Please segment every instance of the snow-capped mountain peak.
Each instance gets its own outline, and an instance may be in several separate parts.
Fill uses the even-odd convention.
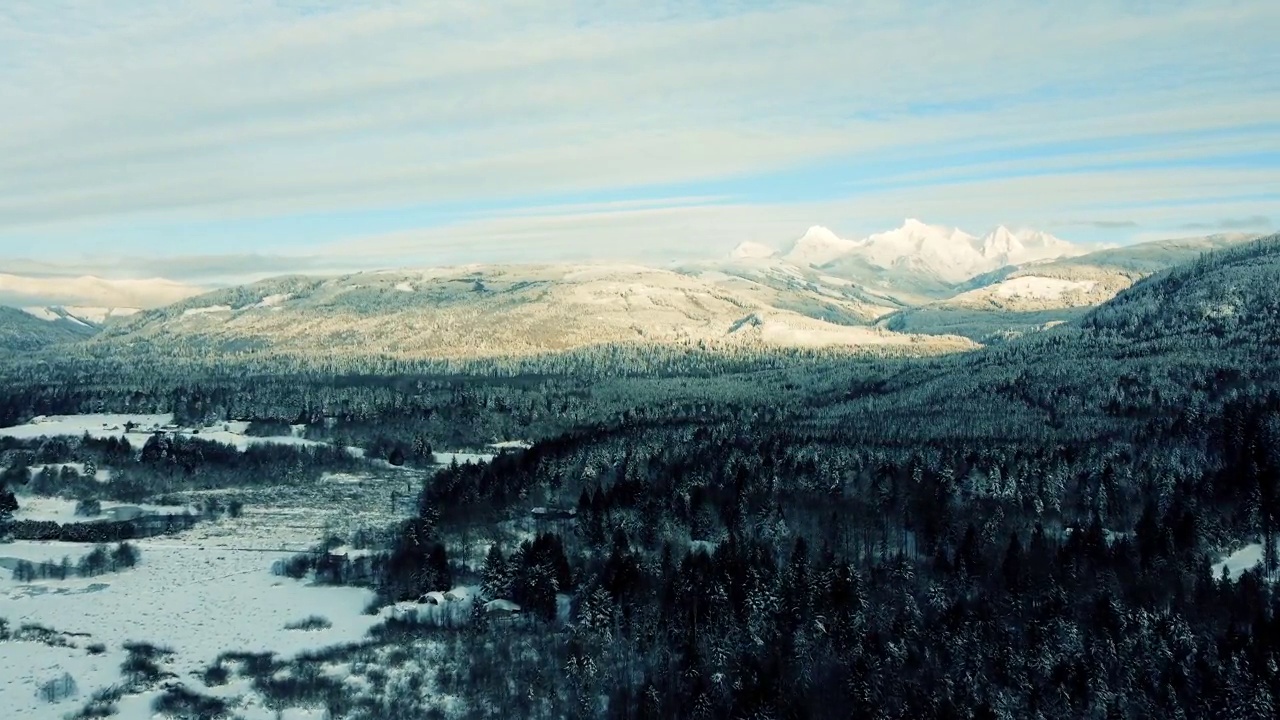
[[[809,228],[802,237],[798,239],[784,256],[786,260],[801,266],[820,266],[856,250],[859,246],[858,242],[841,238],[828,228],[816,225]]]
[[[1001,225],[986,235],[982,240],[980,249],[983,257],[990,260],[999,259],[1006,259],[1023,253],[1025,249],[1022,241],[1016,234],[1005,226]]]
[[[801,267],[821,267],[837,271],[839,265],[854,273],[864,272],[868,266],[884,271],[876,280],[879,285],[892,284],[891,275],[904,280],[909,276],[947,285],[954,285],[1005,266],[1082,254],[1087,251],[1041,231],[1026,229],[1015,230],[1003,224],[980,238],[957,228],[926,223],[916,218],[906,218],[900,227],[871,235],[861,240],[843,239],[824,226],[812,226],[782,255],[782,259]]]
[[[737,246],[731,254],[731,258],[737,260],[764,259],[776,256],[778,254],[776,250],[768,246],[758,242],[746,241]]]
[[[1002,225],[988,233],[982,240],[981,252],[988,261],[998,263],[997,267],[1084,254],[1086,250],[1075,246],[1046,232],[1024,228],[1014,231]]]

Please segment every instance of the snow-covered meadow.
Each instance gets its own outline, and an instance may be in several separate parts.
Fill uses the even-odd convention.
[[[255,444],[285,444],[305,446],[320,446],[326,443],[301,437],[304,426],[293,426],[293,435],[263,436],[252,436],[245,434],[250,423],[242,421],[223,422],[200,428],[173,426],[173,414],[84,414],[82,415],[41,417],[22,425],[0,428],[0,437],[11,437],[17,439],[33,439],[62,436],[79,437],[86,434],[94,438],[105,439],[113,437],[127,440],[136,448],[142,447],[154,432],[167,428],[176,435],[199,438],[232,446],[242,451]],[[441,465],[447,465],[456,460],[459,464],[488,462],[495,456],[495,452],[462,452],[443,451],[435,453],[436,462]],[[523,448],[529,445],[521,441],[508,441],[489,446],[496,451]],[[347,451],[355,457],[362,458],[366,455],[362,448],[348,447]],[[98,480],[107,480],[110,474],[103,476],[100,469]],[[128,430],[128,423],[133,423],[132,431]],[[78,464],[77,469],[82,471],[84,466]],[[35,465],[33,472],[43,467]]]
[[[205,497],[231,492],[245,503],[242,516],[206,520],[178,534],[133,541],[142,559],[136,567],[88,578],[15,581],[11,571],[21,561],[77,561],[95,548],[83,543],[23,541],[0,543],[0,617],[18,637],[0,645],[0,716],[55,720],[79,711],[95,692],[123,684],[124,643],[144,642],[174,650],[161,668],[194,693],[231,700],[236,717],[275,719],[244,679],[209,688],[200,675],[225,652],[267,652],[285,660],[300,653],[360,641],[372,627],[394,614],[365,615],[374,593],[362,588],[317,586],[273,574],[273,564],[335,535],[345,538],[358,529],[382,528],[406,516],[423,471],[370,460],[367,471],[326,475],[316,484],[186,492],[179,507],[101,502],[103,520],[140,513],[193,512]],[[320,444],[303,438],[298,426],[290,436],[254,437],[246,435],[247,422],[220,423],[199,429],[174,427],[172,415],[97,414],[38,418],[24,425],[0,429],[0,435],[22,439],[83,435],[124,438],[139,449],[156,429],[226,443],[242,450],[256,443]],[[21,493],[18,520],[79,521],[74,500]],[[150,718],[159,689],[120,698],[116,717],[126,720]],[[74,680],[74,693],[55,703],[40,695],[40,686],[67,676]],[[493,453],[441,452],[436,462],[482,462],[493,458]],[[328,627],[288,629],[313,616],[323,617]],[[319,718],[320,713],[296,709],[284,711],[284,718]],[[111,468],[98,468],[97,480],[111,482]],[[54,634],[34,637],[29,625],[48,629]],[[369,550],[345,547],[338,551],[357,556]],[[83,463],[64,463],[83,473]]]
[[[87,434],[91,437],[102,439],[112,438],[127,439],[134,447],[141,447],[155,431],[172,426],[173,414],[85,414],[70,416],[51,416],[39,418],[27,424],[0,429],[0,437],[11,437],[17,439],[34,439],[44,437],[70,436],[77,437]],[[277,444],[318,445],[323,444],[294,435],[284,436],[256,437],[244,434],[248,424],[243,422],[219,423],[209,427],[200,428],[184,427],[172,431],[179,435],[196,437],[229,445],[244,450],[252,444]],[[128,425],[132,421],[134,428],[129,432]]]
[[[226,651],[271,652],[287,658],[303,651],[360,640],[380,618],[362,614],[373,593],[361,588],[316,586],[271,574],[272,563],[291,554],[282,550],[226,547],[232,542],[210,542],[206,533],[136,540],[142,562],[130,570],[88,578],[17,583],[7,572],[0,573],[0,614],[14,631],[30,623],[68,634],[66,648],[30,641],[0,642],[0,704],[11,717],[57,720],[80,707],[94,691],[120,683],[125,642],[146,642],[173,649],[173,659],[163,667],[194,692],[208,692],[198,675]],[[0,560],[59,560],[66,555],[76,559],[93,549],[88,544],[21,541],[0,545]],[[59,703],[50,703],[37,695],[40,685],[65,675],[73,677],[78,692]],[[151,717],[150,704],[121,702],[122,720]],[[331,627],[305,631],[285,628],[313,615],[325,618]],[[95,645],[104,646],[97,655],[89,650]],[[134,705],[141,715],[128,712]]]

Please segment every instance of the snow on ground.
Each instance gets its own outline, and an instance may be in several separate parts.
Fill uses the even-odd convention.
[[[26,307],[20,308],[26,313],[42,320],[53,322],[59,320],[60,316],[53,312],[49,308],[43,307],[36,307]]]
[[[14,628],[26,623],[36,623],[62,632],[90,634],[72,639],[75,648],[49,648],[31,643],[0,644],[0,704],[7,716],[35,720],[60,720],[63,714],[78,709],[93,691],[118,682],[123,642],[144,641],[173,648],[176,657],[165,666],[198,693],[206,689],[191,674],[206,668],[225,650],[270,651],[288,657],[301,652],[361,639],[379,618],[361,613],[372,596],[366,589],[318,587],[270,574],[271,563],[289,553],[207,546],[183,535],[135,541],[141,553],[141,563],[133,569],[94,578],[17,583],[6,573],[0,573],[0,614]],[[32,557],[81,557],[92,550],[92,544],[17,542],[0,547],[2,553]],[[49,705],[35,695],[39,683],[61,676],[64,671],[72,674],[79,689],[77,697]],[[329,629],[307,632],[285,630],[285,625],[320,614],[333,624]],[[121,702],[121,720],[150,718],[149,699]],[[90,658],[86,648],[96,642],[107,646],[105,655]]]
[[[74,316],[100,325],[105,323],[108,318],[115,317],[128,317],[142,312],[140,308],[124,307],[67,306],[62,308]]]
[[[449,465],[456,460],[460,465],[470,463],[475,464],[486,463],[492,461],[496,455],[489,453],[453,452],[435,452],[434,456],[436,464],[441,465]]]
[[[309,446],[315,446],[324,445],[324,443],[295,436],[273,436],[263,437],[247,436],[218,429],[206,429],[197,434],[182,432],[178,434],[217,442],[233,446],[242,451],[255,444],[279,444]]]
[[[0,429],[0,437],[12,437],[18,439],[61,436],[79,436],[87,433],[92,437],[105,439],[111,437],[127,439],[135,448],[144,445],[154,430],[173,423],[173,414],[87,414],[71,416],[50,416],[38,419],[28,424]],[[197,433],[191,428],[180,429],[177,434],[223,443],[243,450],[253,444],[321,445],[322,443],[296,436],[251,437],[243,434],[248,426],[248,422],[229,422],[202,429]],[[127,433],[124,426],[130,421],[136,424],[136,432]]]
[[[253,307],[260,308],[270,308],[279,306],[291,298],[292,294],[275,294],[264,297],[260,302],[256,303]]]
[[[991,289],[995,296],[1010,298],[1017,297],[1025,297],[1039,299],[1057,299],[1072,291],[1090,292],[1096,285],[1095,281],[1076,281],[1034,276],[1024,276],[1003,281]]]
[[[60,436],[79,436],[87,433],[92,437],[105,439],[110,437],[127,438],[133,443],[138,440],[144,443],[149,434],[148,429],[161,427],[172,422],[173,414],[87,414],[67,416],[50,416],[37,419],[27,424],[0,429],[0,437],[12,437],[18,439],[29,439]],[[133,421],[141,432],[125,433],[125,424]]]
[[[394,286],[395,290],[402,292],[410,293],[415,292],[415,288],[411,283],[405,282],[401,282]]]
[[[528,449],[532,447],[532,443],[524,440],[509,440],[494,443],[490,443],[487,447],[499,450],[506,449]]]
[[[179,506],[140,505],[107,501],[101,501],[102,514],[94,519],[75,515],[76,502],[62,498],[20,494],[18,497],[20,508],[14,515],[15,520],[47,521],[60,523],[83,522],[93,520],[106,520],[129,519],[144,514],[180,514],[184,512],[196,513],[194,508]],[[0,557],[5,555],[6,545],[0,545]]]
[[[35,720],[61,720],[63,715],[79,709],[94,690],[117,682],[120,674],[119,667],[125,656],[119,648],[96,656],[89,654],[82,638],[77,638],[78,647],[52,647],[43,643],[11,641],[0,643],[0,701],[5,709],[5,717]],[[60,703],[50,704],[37,696],[38,688],[45,683],[61,678],[65,674],[70,674],[78,687],[76,694]],[[11,630],[16,630],[19,623],[14,622]]]
[[[183,312],[183,317],[190,316],[231,312],[232,308],[227,305],[210,306],[195,308],[189,308]]]
[[[1263,560],[1263,545],[1259,543],[1252,543],[1234,552],[1224,559],[1211,567],[1212,576],[1216,579],[1221,577],[1224,568],[1232,580],[1236,580],[1245,572],[1259,565]]]

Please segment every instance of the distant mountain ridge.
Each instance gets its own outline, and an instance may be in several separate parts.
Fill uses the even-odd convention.
[[[30,276],[0,273],[0,304],[19,307],[55,306],[93,308],[151,308],[163,306],[199,294],[207,289],[162,278],[134,279],[111,279],[87,275],[73,277],[53,276]]]
[[[898,228],[852,241],[816,225],[780,251],[758,242],[744,243],[726,258],[660,268],[627,264],[487,265],[358,273],[334,277],[289,276],[214,291],[148,310],[76,305],[30,305],[1,319],[11,347],[35,348],[80,340],[103,331],[92,341],[93,353],[115,348],[167,352],[364,353],[407,358],[474,358],[551,353],[609,343],[692,344],[739,347],[797,347],[914,348],[922,352],[971,348],[1076,319],[1144,277],[1217,248],[1229,247],[1253,236],[1237,235],[1175,240],[1093,251],[1040,231],[1000,226],[980,237],[956,229],[909,220]]]
[[[896,311],[879,321],[880,325],[899,332],[960,334],[983,343],[1040,328],[1045,325],[1080,318],[1088,310],[1109,301],[1141,279],[1196,260],[1205,253],[1244,245],[1262,236],[1256,234],[1232,233],[1151,242],[1007,267],[976,277],[958,287],[959,292],[948,298]]]
[[[812,226],[785,250],[774,251],[761,243],[743,243],[731,255],[735,258],[774,258],[800,267],[824,269],[834,275],[882,284],[914,278],[915,282],[902,282],[905,287],[926,284],[944,287],[961,283],[976,276],[1008,266],[1087,254],[1091,249],[1076,245],[1042,231],[1027,229],[1012,230],[1002,225],[980,237],[955,228],[927,224],[910,217],[898,228],[855,240],[842,238],[823,226]]]
[[[300,357],[323,355],[334,357],[372,356],[405,359],[467,359],[520,356],[566,351],[605,345],[692,345],[712,347],[791,347],[908,348],[914,353],[946,352],[977,347],[963,338],[908,336],[859,322],[852,301],[844,308],[836,297],[826,310],[847,322],[834,322],[786,307],[788,301],[800,303],[801,294],[720,274],[691,274],[631,264],[476,266],[358,273],[334,278],[282,278],[214,292],[134,316],[109,326],[90,342],[95,352],[169,352],[179,349],[185,354],[276,354]]]

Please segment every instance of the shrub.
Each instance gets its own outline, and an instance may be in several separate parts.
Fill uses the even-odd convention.
[[[199,695],[182,686],[176,686],[168,689],[153,702],[152,708],[155,713],[177,717],[204,720],[216,720],[229,716],[227,703],[221,699]]]
[[[87,646],[86,651],[91,655],[103,655],[106,651],[106,646],[101,643],[95,643]]]
[[[301,621],[290,623],[285,626],[285,630],[317,631],[332,628],[332,623],[324,617],[313,615]]]
[[[65,673],[59,678],[48,681],[40,685],[38,691],[38,696],[46,702],[51,703],[57,703],[75,695],[78,690],[74,678],[69,674]]]
[[[117,569],[128,568],[135,566],[140,559],[140,555],[136,547],[127,542],[121,542],[112,554],[112,561]]]
[[[117,715],[118,710],[118,702],[124,693],[123,689],[116,686],[94,692],[90,700],[77,714],[69,716],[69,720],[99,720]]]
[[[215,687],[225,685],[229,681],[230,673],[228,669],[220,662],[204,670],[201,676],[202,682],[208,687]]]
[[[101,502],[95,498],[88,498],[78,501],[75,510],[75,515],[85,517],[96,517],[102,514]]]
[[[159,662],[172,655],[172,650],[155,646],[147,643],[125,643],[124,648],[129,655],[121,666],[121,671],[132,683],[140,685],[153,685],[169,675],[161,669]]]

